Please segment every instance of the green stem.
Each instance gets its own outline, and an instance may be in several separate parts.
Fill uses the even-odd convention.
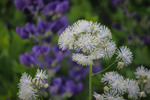
[[[90,65],[89,68],[89,100],[92,100],[92,65]]]
[[[113,63],[103,70],[99,72],[92,74],[92,76],[99,74],[105,71],[111,67],[112,67],[112,66],[116,61],[116,59]]]
[[[39,90],[38,91],[39,95],[41,99],[42,100],[44,99],[42,97]]]

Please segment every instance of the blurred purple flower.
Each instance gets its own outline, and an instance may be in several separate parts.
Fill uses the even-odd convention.
[[[78,93],[82,91],[83,87],[82,83],[79,83],[75,84],[73,80],[66,78],[62,77],[57,78],[53,79],[52,83],[50,85],[50,90],[53,95],[57,95],[61,96],[66,93],[69,93],[68,97],[72,97],[71,96]]]
[[[136,11],[132,12],[131,16],[134,17],[137,15]]]
[[[117,23],[113,23],[113,27],[119,30],[121,30],[121,25]]]
[[[150,36],[146,36],[144,42],[144,44],[147,44],[145,45],[150,44]]]
[[[49,54],[50,48],[49,46],[43,46],[37,45],[32,48],[33,55],[34,53],[37,57],[41,56],[45,56]]]
[[[24,0],[14,0],[14,3],[17,9],[22,10],[25,8],[26,8],[26,4]]]
[[[101,71],[102,69],[102,67],[100,66],[93,66],[92,69],[93,73],[96,73]]]
[[[29,53],[24,53],[26,54],[21,54],[20,57],[20,61],[23,65],[27,66],[31,66],[36,64],[37,60],[37,59],[34,55]]]
[[[17,9],[24,11],[22,10],[27,9],[32,12],[35,12],[43,8],[44,6],[44,4],[42,0],[15,0],[14,3]]]
[[[20,26],[16,27],[16,31],[18,34],[22,39],[26,39],[30,37],[30,33],[31,34],[37,37],[38,37],[38,32],[37,34],[36,28],[34,24],[27,23],[25,26],[25,28],[21,27]]]
[[[69,2],[67,0],[63,1],[62,1],[56,0],[58,1],[54,1],[45,6],[44,11],[45,15],[47,15],[51,14],[49,15],[54,14],[59,14],[57,13],[63,14],[68,11],[69,7]]]
[[[58,62],[63,61],[61,60],[65,57],[63,56],[66,55],[68,51],[67,50],[63,51],[61,49],[60,50],[58,46],[53,46],[53,48],[52,49],[56,59]]]
[[[41,34],[45,34],[45,32],[50,31],[51,27],[51,23],[49,22],[45,22],[40,19],[38,21],[37,31],[41,33]]]
[[[55,22],[52,23],[51,31],[54,33],[57,33],[58,31],[58,34],[61,34],[63,30],[64,31],[65,29],[68,25],[68,21],[66,17],[64,16],[62,17]]]
[[[111,4],[112,6],[117,8],[121,3],[122,0],[111,0]]]
[[[83,88],[83,84],[81,83],[79,83],[75,84],[72,80],[68,80],[66,83],[66,92],[70,93],[69,94],[69,97],[72,97],[73,95],[81,92]]]
[[[75,80],[79,81],[80,80],[84,78],[85,78],[85,77],[88,73],[88,69],[87,68],[81,69],[82,68],[76,69],[78,68],[72,68],[69,72],[69,76],[75,78]]]

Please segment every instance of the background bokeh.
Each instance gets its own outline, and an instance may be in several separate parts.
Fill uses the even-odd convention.
[[[96,21],[105,25],[109,27],[112,33],[112,35],[116,42],[117,46],[127,45],[133,53],[133,63],[127,67],[126,67],[118,72],[126,77],[135,78],[134,73],[135,69],[140,65],[145,65],[149,70],[150,66],[150,0],[70,0],[70,7],[67,13],[64,14],[67,16],[69,24],[71,24],[76,21],[80,19],[84,19],[89,20]],[[35,74],[36,69],[32,67],[28,67],[20,63],[19,56],[20,58],[20,54],[24,53],[27,51],[32,51],[33,42],[27,39],[21,39],[16,32],[16,26],[20,26],[24,27],[26,22],[31,18],[23,12],[17,9],[14,5],[14,0],[0,0],[0,100],[17,100],[18,84],[22,73],[25,72],[29,73],[31,76]],[[86,100],[88,97],[88,78],[86,74],[84,79],[80,80],[83,84],[83,90],[79,93],[65,99],[66,100]],[[71,65],[66,64],[71,62],[66,58],[61,62],[61,68],[58,73],[66,77],[70,75],[68,71]],[[99,93],[103,92],[103,85],[100,81],[101,75],[93,77],[93,90]],[[111,61],[99,60],[97,65],[102,67],[100,68],[102,69],[109,65]],[[118,70],[115,65],[109,71],[115,70],[119,71]],[[54,41],[56,42],[58,37],[54,35]],[[149,100],[150,96],[149,96],[142,100]]]

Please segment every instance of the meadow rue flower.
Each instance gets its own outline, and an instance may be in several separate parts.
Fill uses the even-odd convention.
[[[146,68],[142,65],[141,66],[137,68],[135,74],[137,79],[143,78],[141,79],[147,78],[148,69]]]
[[[46,81],[47,77],[46,72],[42,70],[40,70],[38,69],[34,79],[31,78],[33,77],[30,77],[27,73],[23,73],[22,77],[21,77],[19,85],[18,83],[19,87],[19,91],[18,94],[20,99],[27,100],[36,100],[38,95],[37,94],[39,88],[40,90],[43,86],[43,88],[48,88],[48,85]]]
[[[110,72],[106,73],[104,76],[103,74],[102,82],[105,82],[103,83],[108,84],[111,89],[119,93],[120,94],[124,94],[126,91],[126,84],[123,76],[120,75],[116,72]]]
[[[41,79],[42,80],[47,79],[46,71],[45,71],[38,69],[35,77],[37,79]]]
[[[91,21],[81,20],[78,21],[73,24],[73,25],[68,27],[60,36],[58,41],[59,47],[63,50],[69,49],[73,49],[77,51],[81,51],[84,53],[81,55],[73,55],[73,60],[78,62],[77,63],[79,64],[87,66],[87,65],[92,64],[94,59],[98,59],[103,57],[104,58],[111,58],[112,56],[115,52],[116,46],[112,39],[110,30],[107,27]],[[80,56],[80,57],[83,56],[85,57],[82,57],[82,61],[78,61],[81,60],[76,58]],[[90,61],[89,63],[86,61]],[[86,54],[86,56],[83,55]]]
[[[19,85],[18,83],[19,87],[19,90],[18,95],[20,99],[27,100],[36,100],[37,94],[36,96],[37,90],[38,89],[35,89],[32,85],[32,78],[25,73],[23,73],[22,77],[21,77]]]
[[[119,50],[115,53],[118,55],[116,59],[122,62],[127,66],[128,65],[132,62],[133,56],[132,58],[132,53],[129,48],[125,47],[127,46],[124,46],[120,47],[120,49],[117,49]]]
[[[134,80],[126,79],[126,83],[127,91],[129,98],[133,98],[137,99],[138,98],[140,89],[139,90],[138,82],[137,82]]]
[[[47,78],[46,71],[45,71],[38,69],[34,79],[33,79],[36,86],[37,87],[40,89],[40,88],[45,86],[46,82],[45,81]]]

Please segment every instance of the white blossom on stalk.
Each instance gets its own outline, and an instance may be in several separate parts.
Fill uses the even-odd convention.
[[[135,74],[137,79],[141,78],[139,77],[146,78],[148,74],[148,69],[146,68],[142,65],[142,66],[137,68]]]
[[[103,74],[102,82],[105,82],[103,83],[108,84],[111,89],[120,94],[124,94],[126,91],[126,84],[124,79],[123,76],[120,75],[116,72],[110,72],[106,73],[104,76]]]
[[[33,79],[36,86],[37,87],[40,89],[40,88],[45,86],[46,83],[44,83],[45,79],[47,79],[46,71],[44,71],[41,69],[42,70],[38,69],[34,79]]]
[[[73,49],[76,51],[82,51],[84,52],[80,55],[79,55],[73,56],[75,62],[76,60],[77,62],[78,64],[85,65],[91,64],[93,61],[91,60],[102,58],[111,58],[114,53],[115,53],[116,47],[115,43],[112,40],[111,32],[110,31],[107,27],[102,25],[98,23],[95,23],[91,21],[81,20],[78,21],[73,24],[73,25],[68,27],[60,36],[58,42],[59,47],[63,50],[69,49]],[[83,56],[81,60],[82,61],[79,61],[80,59],[77,60],[77,56],[79,57]],[[89,59],[90,63],[86,63]],[[85,58],[84,54],[85,55],[87,56]]]
[[[116,59],[122,62],[126,65],[128,65],[132,62],[133,56],[132,58],[132,53],[129,48],[125,47],[127,46],[122,46],[121,48],[120,46],[120,50],[119,48],[116,54],[118,55]]]
[[[134,98],[137,99],[139,95],[140,91],[138,84],[139,83],[134,80],[126,79],[126,82],[127,92],[130,98]]]
[[[38,89],[34,89],[32,85],[32,78],[25,73],[24,73],[21,78],[20,81],[19,85],[18,83],[19,87],[19,90],[18,95],[20,99],[27,100],[36,100],[37,94],[36,96],[37,90]]]
[[[47,79],[46,71],[45,71],[38,69],[36,74],[35,77],[37,79],[41,79],[42,80]]]

